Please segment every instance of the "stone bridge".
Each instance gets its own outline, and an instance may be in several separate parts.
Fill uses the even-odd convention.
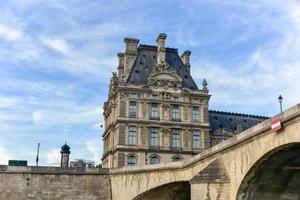
[[[274,200],[279,199],[300,199],[300,104],[299,104],[237,135],[222,143],[204,151],[188,160],[180,162],[153,165],[149,165],[142,167],[134,167],[119,169],[114,169],[110,171],[110,177],[113,200],[149,199],[153,200],[158,199],[173,199],[212,200],[216,199],[225,200],[245,199],[266,200],[270,199]],[[271,127],[271,121],[280,117],[282,125],[282,129],[276,132],[272,132]]]

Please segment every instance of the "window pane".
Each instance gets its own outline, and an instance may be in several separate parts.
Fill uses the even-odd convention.
[[[172,118],[175,120],[179,120],[180,119],[179,106],[180,105],[173,105],[172,112]]]
[[[132,117],[136,117],[136,102],[134,101],[130,101],[129,112],[129,116]]]
[[[158,118],[158,104],[156,103],[152,103],[151,106],[151,118]]]
[[[152,99],[157,99],[158,97],[158,95],[153,94],[152,97]]]
[[[130,93],[129,96],[129,98],[136,98],[137,97],[136,93]]]
[[[152,156],[150,159],[150,164],[155,164],[159,163],[159,159],[155,156]]]
[[[174,157],[172,161],[174,162],[181,161],[181,158],[179,157],[175,157],[175,159]]]
[[[151,128],[151,136],[150,145],[153,146],[158,146],[158,133],[157,128]]]
[[[134,145],[136,144],[136,126],[129,126],[129,132],[128,139],[128,143]]]
[[[192,118],[194,121],[198,121],[199,119],[199,110],[198,106],[193,106],[192,109]]]
[[[180,140],[179,129],[172,129],[172,146],[175,147],[179,147],[180,145]]]
[[[130,166],[132,166],[136,164],[136,160],[135,156],[129,156],[127,161],[127,165]]]
[[[200,148],[200,131],[198,130],[194,130],[193,135],[193,148]]]

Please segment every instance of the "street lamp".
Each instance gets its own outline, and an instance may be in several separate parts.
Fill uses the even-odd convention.
[[[280,94],[278,98],[278,99],[280,106],[280,112],[282,112],[282,102],[283,98]]]

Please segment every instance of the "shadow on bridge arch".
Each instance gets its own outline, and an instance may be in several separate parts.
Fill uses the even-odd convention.
[[[236,199],[239,200],[280,200],[284,199],[291,200],[300,200],[300,142],[298,143],[292,143],[278,147],[265,155],[258,161],[257,161],[244,178],[239,188]]]
[[[190,200],[190,183],[187,181],[183,181],[181,182],[174,182],[162,185],[147,191],[139,195],[132,200]]]

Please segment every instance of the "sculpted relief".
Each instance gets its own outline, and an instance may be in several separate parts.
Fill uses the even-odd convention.
[[[158,88],[160,87],[166,90],[169,88],[177,89],[181,87],[181,83],[182,79],[177,75],[176,71],[171,68],[165,61],[163,64],[156,64],[153,71],[150,75],[148,79],[148,85],[154,87],[154,88]]]

